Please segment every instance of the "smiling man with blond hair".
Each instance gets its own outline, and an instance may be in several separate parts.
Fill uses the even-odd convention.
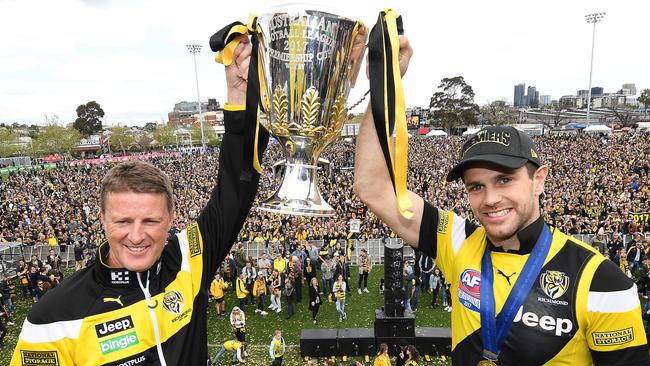
[[[242,42],[235,51],[235,62],[226,68],[229,100],[224,109],[225,131],[219,154],[219,167],[215,186],[206,205],[196,220],[176,235],[168,235],[175,219],[172,183],[162,171],[149,163],[134,161],[122,163],[109,170],[103,179],[100,193],[100,218],[107,240],[99,246],[97,262],[82,269],[44,296],[31,310],[24,324],[10,365],[208,365],[207,344],[207,302],[210,285],[218,266],[229,251],[247,216],[256,193],[260,176],[253,168],[252,146],[248,146],[256,132],[244,115],[246,83],[240,76],[246,74],[251,48],[247,42]],[[258,156],[260,160],[268,139],[268,133],[262,129],[259,136]]]

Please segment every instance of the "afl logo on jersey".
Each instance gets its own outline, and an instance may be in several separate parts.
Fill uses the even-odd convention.
[[[567,290],[569,286],[569,278],[564,272],[548,270],[541,274],[540,279],[540,285],[545,294],[552,299],[557,299],[563,295]]]
[[[460,276],[458,294],[459,302],[468,309],[477,312],[480,310],[480,287],[481,275],[480,271],[473,269],[465,269]]]

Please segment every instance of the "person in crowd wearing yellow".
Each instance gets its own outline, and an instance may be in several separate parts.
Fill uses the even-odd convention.
[[[271,303],[269,308],[274,311],[280,314],[281,308],[281,300],[282,277],[277,269],[272,272],[269,280],[270,284],[270,289],[271,297],[270,295]]]
[[[347,319],[347,316],[345,312],[346,287],[346,283],[344,281],[343,275],[339,274],[336,281],[333,286],[332,290],[336,300],[336,309],[339,314],[339,321],[341,322]]]
[[[285,354],[286,348],[285,342],[282,336],[282,330],[276,330],[269,346],[269,354],[272,360],[271,366],[281,366],[284,354]]]
[[[388,354],[388,345],[385,343],[381,343],[378,348],[378,352],[373,363],[373,366],[391,366],[390,356]]]
[[[370,257],[369,259],[368,253],[366,249],[361,249],[358,260],[359,273],[358,290],[359,295],[363,292],[367,293],[371,292],[367,288],[368,275],[369,275],[371,268]]]
[[[247,290],[246,283],[245,275],[242,271],[236,281],[236,297],[238,298],[239,302],[239,306],[242,310],[243,309],[246,303],[246,298],[249,293],[248,288]]]
[[[246,318],[245,314],[243,310],[236,306],[232,310],[230,314],[230,323],[236,338],[239,342],[242,342],[243,354],[247,357],[248,355],[246,351]]]
[[[464,188],[474,220],[463,218],[457,213],[437,208],[406,187],[405,174],[390,172],[383,156],[382,145],[391,142],[378,136],[388,135],[374,126],[385,115],[383,103],[376,97],[363,117],[356,145],[354,190],[361,201],[408,244],[435,259],[451,287],[452,304],[452,358],[454,365],[532,365],[551,364],[602,365],[649,365],[650,360],[637,289],[634,283],[614,264],[589,245],[566,234],[546,222],[542,205],[549,168],[536,144],[526,133],[511,126],[485,126],[467,139],[462,146],[458,161],[446,176],[447,183]],[[401,75],[405,73],[413,52],[406,37],[399,36],[399,57],[393,59],[398,62]],[[406,151],[400,147],[396,149],[404,160]],[[394,186],[390,175],[401,177]]]
[[[257,278],[253,286],[253,295],[257,300],[257,308],[255,312],[265,316],[269,314],[264,310],[265,303],[265,299],[267,292],[267,288],[265,279],[261,272],[259,272]]]
[[[275,271],[276,270],[281,274],[282,274],[286,271],[286,267],[287,263],[286,261],[280,252],[278,252],[275,259],[273,263],[273,267]]]
[[[215,273],[215,278],[212,282],[210,288],[210,293],[215,300],[215,308],[218,316],[222,320],[225,316],[225,291],[228,287],[228,284],[224,281],[219,272]]]
[[[618,261],[619,267],[624,274],[629,278],[632,278],[632,273],[630,269],[630,265],[628,261],[627,252],[626,254],[625,249],[621,248],[619,251]]]
[[[229,340],[222,344],[221,348],[212,360],[211,365],[216,365],[218,361],[221,357],[226,351],[232,351],[233,355],[232,364],[236,364],[244,361],[242,357],[242,351],[243,343],[236,340]]]

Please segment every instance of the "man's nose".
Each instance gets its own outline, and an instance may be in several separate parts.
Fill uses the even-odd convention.
[[[500,191],[498,189],[494,188],[486,187],[485,190],[485,204],[489,206],[495,206],[499,204],[502,199],[502,195]]]
[[[145,237],[145,231],[143,225],[138,223],[134,223],[131,228],[129,232],[129,241],[134,244],[137,244],[143,241]]]

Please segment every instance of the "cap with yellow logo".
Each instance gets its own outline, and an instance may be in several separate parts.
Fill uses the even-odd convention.
[[[517,169],[530,162],[537,166],[542,166],[540,158],[534,143],[530,137],[524,132],[510,126],[489,126],[480,130],[470,137],[463,145],[459,162],[451,169],[446,178],[447,181],[453,181],[462,177],[464,170],[474,163],[490,163],[512,169]]]

